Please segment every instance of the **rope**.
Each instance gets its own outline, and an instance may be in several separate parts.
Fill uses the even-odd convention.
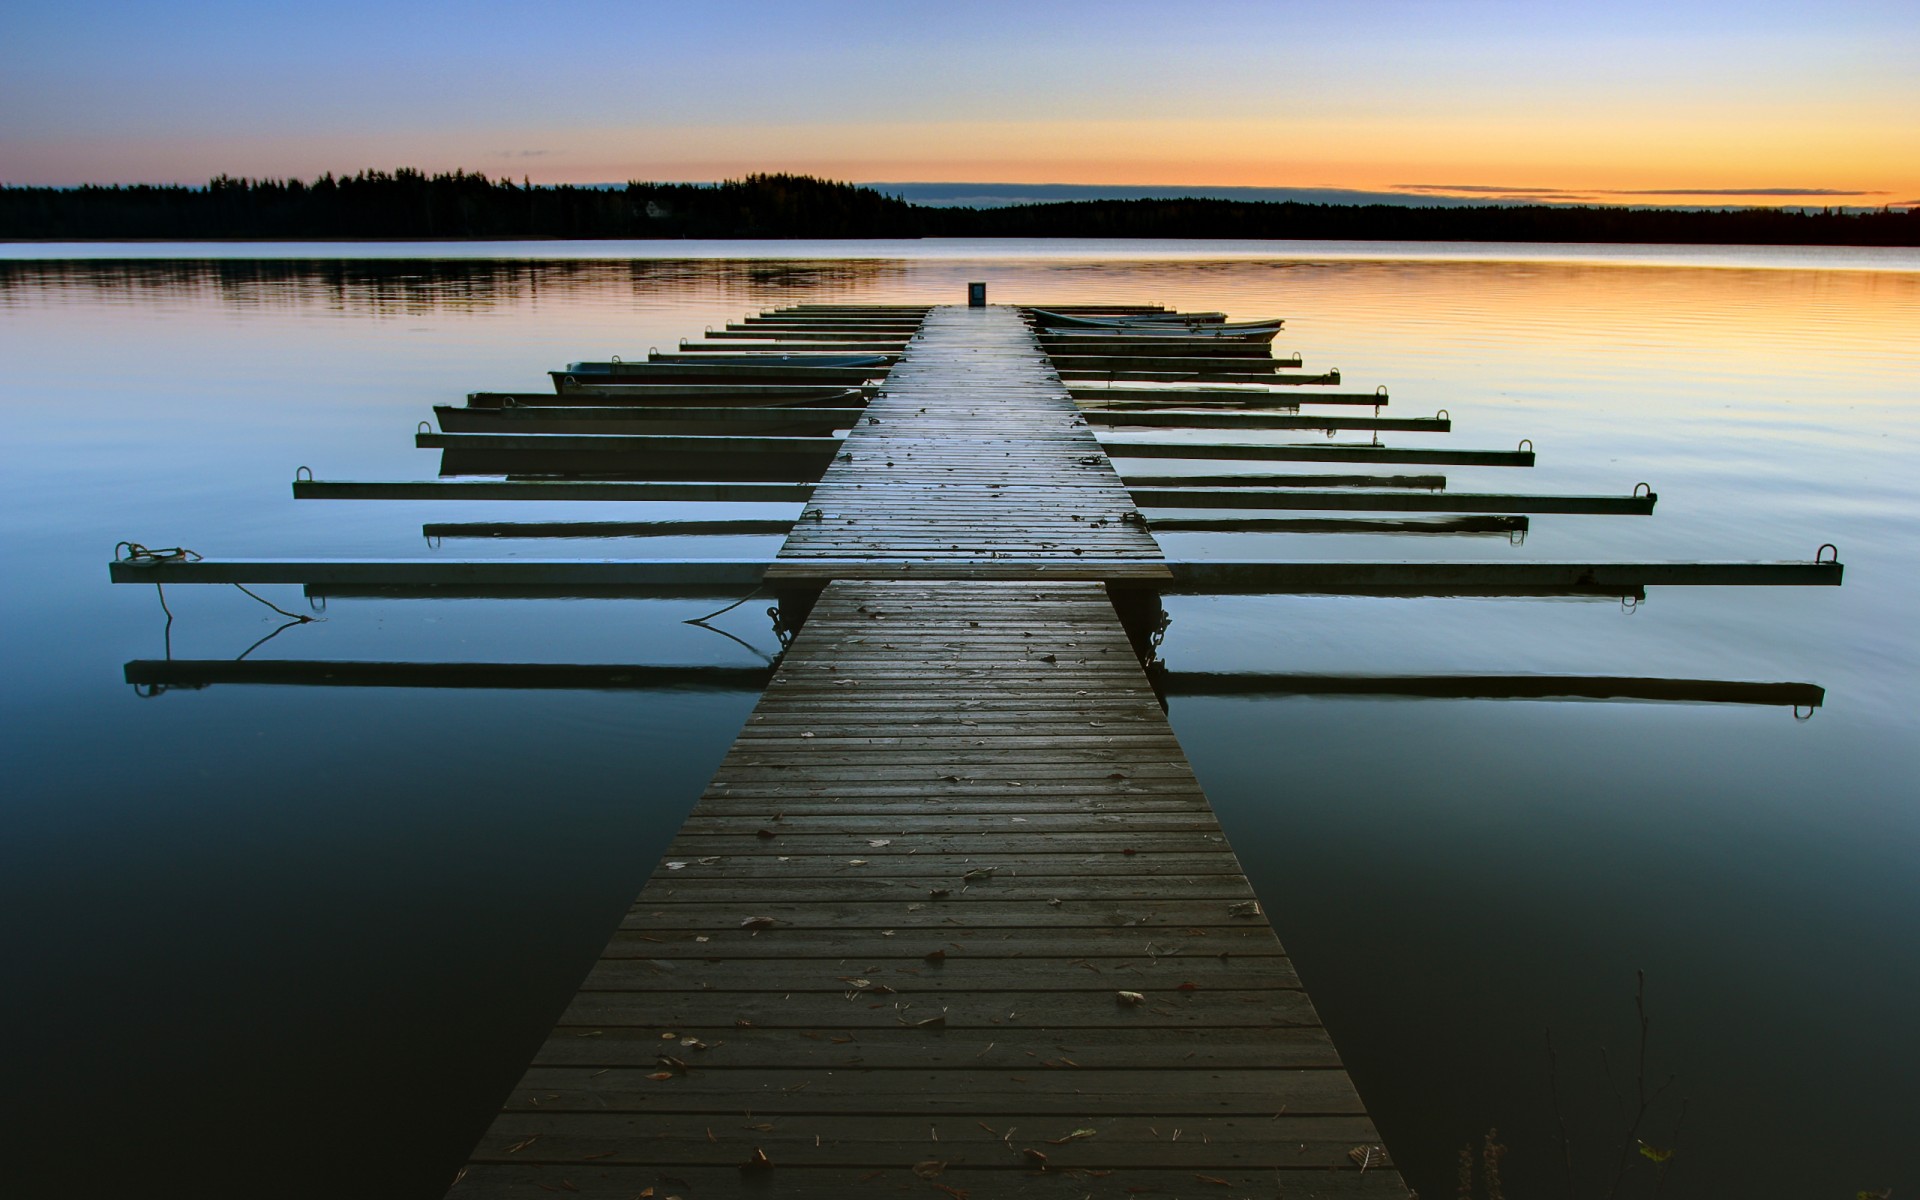
[[[132,541],[120,541],[115,545],[115,561],[138,562],[201,561],[204,556],[188,548],[178,547],[155,550]]]
[[[681,623],[692,624],[701,624],[741,606],[760,594],[765,589],[763,583],[741,598],[720,609],[697,618],[686,619]]]
[[[233,586],[238,590],[281,615],[289,618],[291,622],[302,624],[324,620],[325,619],[309,615],[295,614],[282,609],[237,582]]]

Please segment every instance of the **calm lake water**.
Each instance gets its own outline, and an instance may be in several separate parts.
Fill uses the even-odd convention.
[[[1638,1133],[1673,1156],[1666,1196],[1829,1197],[1919,1189],[1920,929],[1920,253],[1864,250],[1159,243],[671,244],[0,247],[0,531],[4,532],[5,957],[0,1179],[7,1194],[436,1197],[516,1078],[755,702],[753,693],[440,690],[221,686],[142,697],[122,680],[126,661],[172,657],[753,665],[778,645],[753,604],[718,622],[736,641],[681,623],[713,606],[689,601],[335,600],[322,622],[296,626],[232,588],[173,588],[171,629],[151,588],[109,586],[105,564],[122,538],[219,556],[758,555],[779,538],[425,543],[424,521],[620,517],[618,505],[293,502],[287,484],[299,464],[326,478],[430,478],[438,463],[410,445],[415,422],[470,390],[533,390],[568,359],[639,355],[766,306],[817,301],[958,301],[976,278],[1001,302],[1145,301],[1289,320],[1275,348],[1392,393],[1394,414],[1452,413],[1454,434],[1392,441],[1503,449],[1532,438],[1538,467],[1448,469],[1452,490],[1624,493],[1647,480],[1661,496],[1652,517],[1536,516],[1528,536],[1167,535],[1177,557],[1802,560],[1834,541],[1848,567],[1844,588],[1656,589],[1635,609],[1610,600],[1174,598],[1163,654],[1174,671],[1616,675],[1806,682],[1827,688],[1818,712],[1734,705],[1306,697],[1174,698],[1173,722],[1392,1149],[1424,1195],[1450,1195],[1458,1148],[1499,1127],[1511,1196],[1565,1195],[1554,1108],[1565,1114],[1584,1196],[1605,1193],[1636,1090],[1635,971],[1646,971],[1648,1086],[1673,1078]],[[795,509],[685,505],[685,514],[792,516]],[[307,611],[297,588],[260,588],[285,610]],[[1636,1155],[1625,1195],[1645,1194],[1650,1164]]]

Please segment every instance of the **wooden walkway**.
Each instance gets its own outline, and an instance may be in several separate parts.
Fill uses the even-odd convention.
[[[1169,579],[1161,549],[1147,531],[1113,466],[1029,329],[1012,308],[935,308],[813,492],[811,503],[782,550],[771,579],[818,574],[817,559],[846,560],[829,569],[841,579],[854,569],[873,573],[976,577],[993,573],[1032,577],[1037,565],[1103,559],[1102,578]]]
[[[831,578],[767,691],[661,865],[474,1154],[453,1196],[772,1197],[1405,1196],[1374,1129],[1194,778],[1101,583],[1064,581],[1055,570],[1127,579],[1162,577],[1161,553],[1032,337],[1012,309],[936,309],[816,491],[774,569],[788,579]]]

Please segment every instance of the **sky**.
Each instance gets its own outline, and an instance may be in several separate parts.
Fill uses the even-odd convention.
[[[1308,188],[1440,197],[1679,204],[1920,204],[1920,0],[1614,0],[1356,0],[1270,3],[999,0],[787,3],[343,0],[293,5],[266,0],[73,0],[9,4],[0,15],[0,183],[203,182],[215,175],[307,178],[368,168],[464,169],[551,183],[721,179],[770,170],[848,180]]]

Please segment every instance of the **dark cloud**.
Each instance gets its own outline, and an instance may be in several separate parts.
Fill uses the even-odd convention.
[[[1396,190],[1408,192],[1499,195],[1508,198],[1520,196],[1571,199],[1587,196],[1663,196],[1686,197],[1771,196],[1790,197],[1845,197],[1886,195],[1884,191],[1854,189],[1779,187],[1727,188],[1615,189],[1573,189],[1562,187],[1530,187],[1506,185],[1469,185],[1413,184],[1393,184]]]
[[[1603,190],[1594,194],[1622,195],[1719,196],[1770,195],[1775,196],[1841,196],[1886,195],[1885,191],[1823,188],[1761,187],[1755,188]]]
[[[1562,195],[1571,194],[1565,189],[1557,187],[1509,185],[1449,185],[1404,183],[1392,185],[1395,190],[1425,192],[1523,194],[1534,195]]]

